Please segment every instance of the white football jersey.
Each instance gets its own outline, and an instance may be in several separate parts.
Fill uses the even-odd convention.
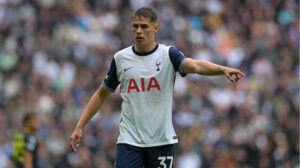
[[[158,146],[177,143],[178,139],[174,130],[172,122],[172,112],[173,88],[177,70],[183,77],[182,69],[182,65],[185,59],[182,53],[176,48],[160,44],[156,44],[156,47],[151,51],[147,53],[139,53],[135,51],[133,46],[128,47],[116,53],[112,61],[110,69],[102,85],[108,91],[113,92],[120,83],[120,93],[122,97],[121,121],[119,128],[120,132],[117,143],[124,143],[140,147],[147,147]]]

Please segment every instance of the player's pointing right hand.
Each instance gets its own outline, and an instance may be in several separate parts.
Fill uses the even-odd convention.
[[[70,137],[70,146],[75,153],[77,150],[78,149],[75,149],[79,147],[81,138],[82,138],[82,130],[83,129],[79,128],[76,127],[74,131]],[[74,144],[74,140],[76,142],[76,146],[75,148]]]

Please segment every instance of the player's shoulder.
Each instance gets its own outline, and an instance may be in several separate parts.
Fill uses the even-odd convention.
[[[174,45],[170,45],[160,44],[161,51],[162,49],[163,51],[169,53],[167,55],[171,56],[176,55],[180,54],[178,53],[182,54],[180,50],[177,49]]]
[[[38,139],[36,135],[31,133],[26,133],[25,136],[25,140],[28,144],[29,143],[36,145],[38,143]]]
[[[37,139],[37,138],[36,134],[32,133],[25,132],[24,135],[26,139]]]
[[[118,51],[114,54],[114,57],[115,59],[121,57],[125,55],[127,55],[131,53],[132,53],[132,46],[133,45],[129,46]]]
[[[159,48],[163,50],[168,50],[173,46],[169,45],[163,44],[159,44]]]
[[[177,49],[174,45],[170,45],[160,44],[160,46],[161,50],[162,50],[169,53],[169,55],[175,55],[173,54],[181,51]]]

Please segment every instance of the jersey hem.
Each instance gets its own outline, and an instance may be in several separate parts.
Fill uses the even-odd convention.
[[[122,143],[127,144],[138,147],[154,147],[168,145],[174,144],[178,143],[178,139],[177,141],[171,142],[160,143],[154,144],[138,144],[126,141],[118,141],[117,144],[118,144]]]
[[[187,74],[188,73],[184,73],[183,70],[183,65],[187,58],[184,58],[181,62],[179,66],[179,72],[182,77],[186,76]]]
[[[102,83],[103,88],[109,92],[113,93],[113,92],[116,90],[112,89],[106,85],[104,81]]]

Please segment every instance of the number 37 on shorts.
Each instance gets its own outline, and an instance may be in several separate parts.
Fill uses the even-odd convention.
[[[160,166],[156,168],[172,168],[173,162],[173,156],[159,156],[158,159],[160,162]]]

